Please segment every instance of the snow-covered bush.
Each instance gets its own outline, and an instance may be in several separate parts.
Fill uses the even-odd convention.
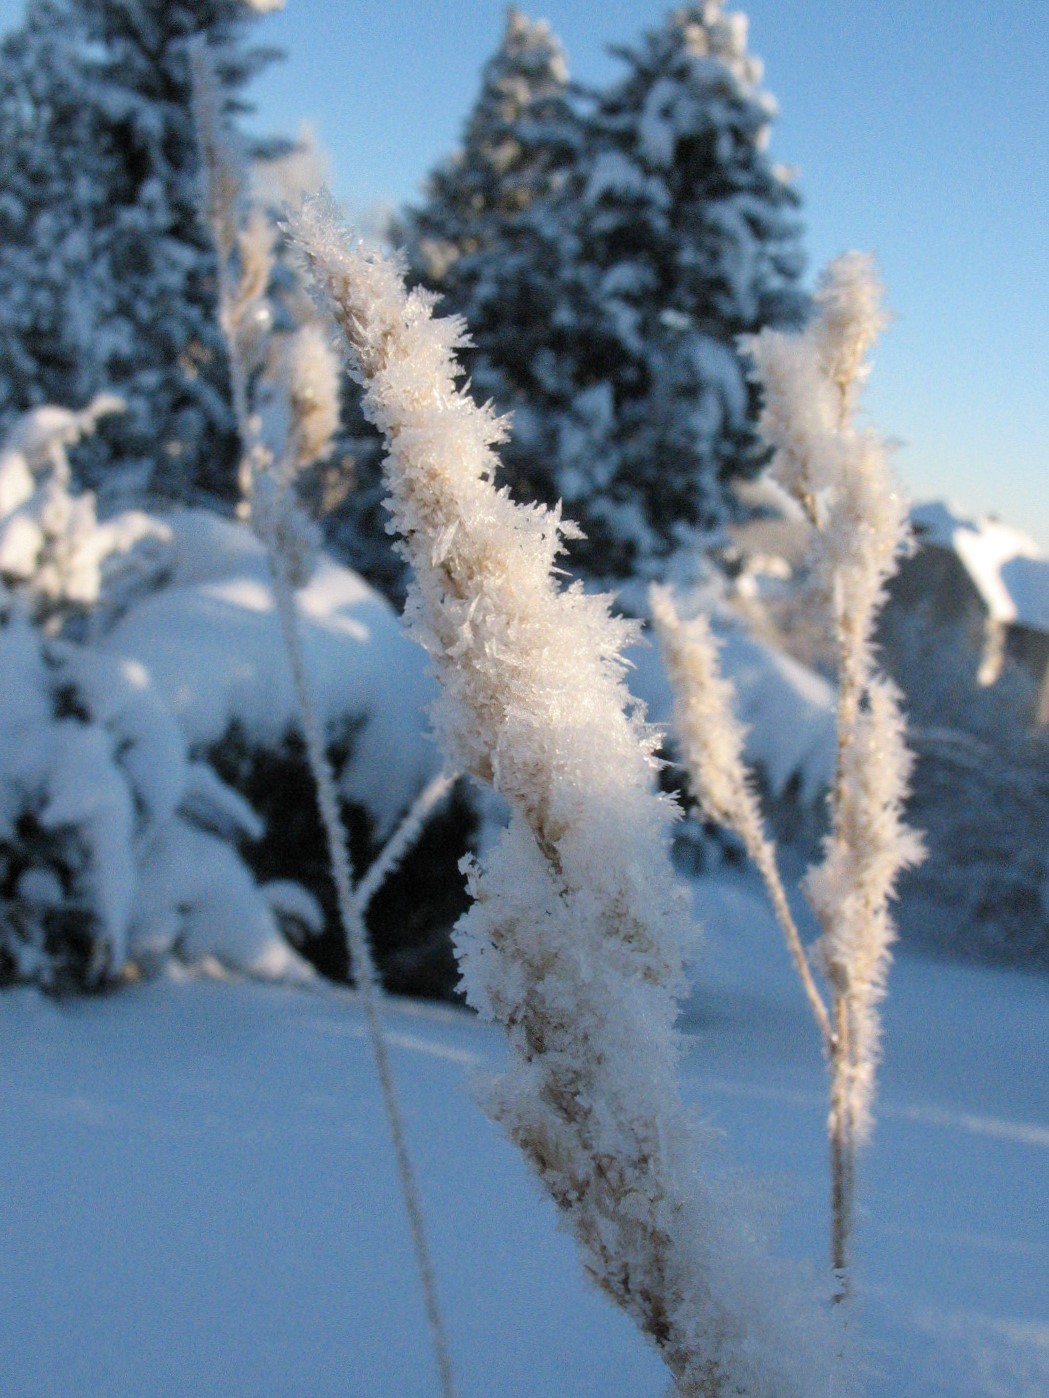
[[[105,651],[139,664],[172,711],[193,757],[206,761],[255,808],[265,829],[242,851],[260,881],[292,879],[305,885],[325,910],[324,930],[310,936],[301,949],[326,973],[343,980],[347,973],[346,949],[338,925],[323,835],[304,753],[292,678],[280,633],[265,550],[247,527],[204,511],[181,511],[161,517],[170,539],[151,589],[145,587],[98,643]],[[417,793],[440,766],[425,714],[435,692],[422,655],[404,636],[391,606],[355,574],[321,552],[314,574],[296,598],[305,664],[335,770],[340,800],[351,831],[356,867],[366,869]],[[456,866],[468,847],[474,815],[461,794],[433,820],[399,874],[377,895],[368,914],[380,966],[393,987],[406,992],[448,995],[455,983],[448,931],[463,904],[463,883]]]
[[[0,981],[33,980],[53,991],[96,988],[114,980],[131,959],[151,964],[171,954],[195,961],[208,955],[253,974],[303,977],[309,970],[282,937],[271,904],[237,853],[236,842],[261,834],[257,816],[208,767],[191,759],[176,721],[139,666],[76,643],[44,636],[30,621],[20,600],[5,592],[0,635],[0,869]]]
[[[100,524],[93,494],[73,490],[67,450],[93,431],[100,417],[124,410],[122,402],[111,395],[101,395],[80,413],[52,406],[37,407],[14,421],[0,445],[0,579],[22,597],[34,619],[54,632],[73,614],[99,606],[105,588],[109,605],[133,586],[137,575],[147,561],[152,547],[167,536],[163,526],[140,511],[126,511]]]
[[[91,493],[74,490],[67,451],[117,401],[103,397],[81,412],[39,407],[16,421],[0,446],[0,574],[31,638],[30,620],[93,649],[65,646],[69,657],[146,677],[139,719],[152,714],[193,774],[194,789],[219,774],[254,814],[210,832],[180,821],[148,836],[135,833],[135,884],[150,880],[155,913],[136,944],[156,955],[176,944],[195,956],[209,948],[236,961],[233,941],[243,936],[245,965],[257,960],[250,947],[276,935],[271,912],[255,886],[294,882],[307,888],[318,910],[312,917],[283,918],[319,969],[345,980],[347,965],[313,792],[308,782],[293,688],[273,608],[272,582],[264,549],[247,528],[199,510],[162,517],[132,510],[99,521]],[[306,662],[333,757],[358,867],[367,869],[403,813],[437,768],[436,751],[426,740],[426,708],[432,688],[417,650],[404,639],[390,606],[355,575],[323,555],[299,603]],[[456,979],[448,932],[466,899],[458,862],[468,847],[474,816],[466,798],[459,792],[430,822],[399,875],[377,892],[367,914],[384,974],[397,990],[448,996]],[[127,956],[130,923],[95,916],[81,948],[61,951],[52,932],[50,955],[85,964],[60,978],[88,982],[111,975]],[[64,829],[46,838],[63,866],[80,867],[69,843],[80,839]],[[96,747],[121,749],[122,738],[96,738]],[[62,758],[53,753],[54,772],[47,780],[60,780]],[[16,855],[12,897],[25,859]],[[177,902],[196,909],[193,917],[174,911]],[[80,915],[62,920],[68,938]],[[122,779],[117,771],[106,788],[116,792]],[[88,906],[79,892],[68,907]],[[195,893],[181,886],[192,871]],[[48,911],[48,927],[57,926],[58,912]],[[44,936],[35,922],[34,945]]]
[[[79,413],[44,405],[16,420],[0,447],[0,574],[4,600],[3,811],[3,978],[30,978],[55,989],[87,988],[112,981],[129,959],[152,964],[173,953],[195,961],[209,954],[251,973],[305,975],[308,969],[281,935],[289,899],[276,888],[271,900],[241,856],[265,831],[258,816],[190,743],[170,704],[138,661],[115,651],[105,636],[173,574],[177,531],[160,518],[132,510],[99,522],[93,496],[72,487],[67,451],[102,413],[120,408],[112,398],[101,398]]]

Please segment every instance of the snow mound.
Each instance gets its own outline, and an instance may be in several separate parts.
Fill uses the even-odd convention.
[[[265,551],[247,528],[202,511],[183,510],[165,518],[172,535],[165,584],[132,604],[102,642],[106,650],[140,663],[175,714],[193,752],[209,749],[238,727],[254,747],[275,748],[299,726],[297,704],[273,601]],[[389,830],[422,785],[437,769],[439,756],[427,736],[427,710],[434,693],[424,653],[406,638],[390,605],[355,573],[322,554],[313,577],[297,596],[305,662],[321,720],[331,739],[353,730],[352,754],[340,775],[343,796],[368,810],[380,837]]]

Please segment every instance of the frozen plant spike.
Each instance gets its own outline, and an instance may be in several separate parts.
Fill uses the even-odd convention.
[[[493,483],[504,424],[457,387],[454,351],[466,334],[460,321],[433,319],[431,296],[406,291],[396,264],[350,241],[329,197],[309,199],[289,225],[318,290],[346,336],[352,370],[363,386],[366,412],[386,436],[388,501],[402,551],[415,570],[405,611],[412,631],[428,650],[441,687],[433,720],[449,762],[495,785],[511,807],[510,826],[489,856],[468,866],[473,905],[457,927],[457,948],[468,998],[484,1015],[503,1024],[510,1046],[510,1068],[488,1091],[486,1107],[523,1151],[576,1239],[589,1276],[631,1316],[664,1358],[683,1397],[825,1395],[834,1365],[826,1319],[792,1289],[786,1269],[758,1249],[734,1206],[698,1167],[703,1151],[690,1129],[677,1084],[675,1019],[680,986],[682,907],[667,855],[673,807],[653,793],[653,739],[627,711],[621,650],[635,628],[609,614],[608,599],[557,585],[555,566],[563,530],[557,511],[517,505]]]
[[[870,373],[869,352],[891,318],[884,307],[884,289],[877,276],[873,256],[855,251],[842,255],[830,265],[821,279],[815,298],[819,313],[812,329],[822,372],[837,389],[841,398],[842,424],[846,422],[853,408],[855,399]]]
[[[826,1005],[814,978],[779,873],[774,844],[766,834],[757,797],[744,761],[745,731],[733,713],[734,687],[721,673],[718,645],[705,615],[684,622],[678,615],[669,590],[655,587],[650,590],[651,612],[674,701],[674,726],[685,766],[706,817],[729,828],[738,836],[761,875],[770,896],[828,1055],[833,1051],[834,1036]]]
[[[923,857],[922,842],[901,818],[911,769],[898,693],[879,672],[872,639],[888,582],[908,541],[906,507],[890,471],[887,446],[870,428],[860,428],[854,420],[860,391],[869,373],[869,351],[888,319],[871,257],[849,252],[826,268],[815,297],[818,313],[802,334],[791,336],[767,330],[745,342],[765,397],[759,427],[774,451],[772,470],[783,487],[801,503],[813,526],[812,559],[831,607],[838,648],[838,750],[830,823],[822,864],[808,872],[804,888],[823,931],[818,950],[833,992],[833,1046],[831,1058],[832,1258],[845,1296],[852,1223],[856,1148],[869,1135],[880,1030],[878,1005],[884,994],[894,928],[890,906],[899,872]]]

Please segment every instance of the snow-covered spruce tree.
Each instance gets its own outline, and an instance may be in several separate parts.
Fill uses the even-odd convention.
[[[549,391],[540,367],[556,306],[554,268],[565,253],[560,222],[553,216],[554,196],[564,187],[584,142],[580,121],[570,101],[566,61],[560,44],[545,22],[533,22],[511,6],[499,47],[483,68],[480,92],[466,121],[460,148],[431,172],[423,201],[404,210],[390,230],[391,242],[405,249],[411,280],[441,294],[443,307],[468,319],[474,344],[463,349],[463,362],[478,401],[495,400],[501,411],[514,411],[514,449],[502,465],[512,477],[518,460],[538,461],[545,440],[533,415]],[[405,586],[404,564],[391,548],[384,530],[381,442],[352,398],[347,416],[348,447],[354,460],[355,487],[334,521],[339,545],[363,573],[400,600]]]
[[[23,26],[6,37],[0,49],[0,413],[6,420],[41,403],[83,403],[105,386],[90,368],[101,352],[99,340],[112,313],[111,284],[100,277],[93,231],[108,215],[90,79],[83,60],[83,31],[63,0],[37,0],[28,9]]]
[[[188,499],[200,490],[229,498],[235,493],[236,439],[230,410],[226,358],[212,311],[216,262],[197,215],[198,162],[193,138],[186,46],[193,34],[206,34],[220,58],[233,109],[243,110],[239,92],[270,54],[245,45],[249,23],[274,0],[30,0],[25,30],[9,39],[1,72],[0,147],[19,172],[4,187],[0,285],[0,414],[12,414],[48,401],[80,401],[108,389],[124,397],[127,412],[107,424],[77,458],[78,475],[102,492],[103,503],[133,487],[163,498]]]
[[[759,428],[774,451],[771,468],[778,482],[801,507],[812,529],[812,561],[830,610],[838,654],[837,759],[823,861],[808,871],[802,886],[823,932],[813,956],[830,985],[832,1003],[829,1013],[812,975],[778,872],[773,846],[764,832],[750,777],[742,766],[742,733],[731,712],[731,693],[721,676],[716,645],[703,618],[682,624],[667,594],[654,593],[652,607],[676,697],[676,725],[690,777],[707,815],[735,830],[767,884],[823,1039],[830,1070],[829,1134],[832,1166],[832,1264],[839,1277],[839,1299],[848,1294],[857,1148],[869,1137],[880,1036],[879,1004],[884,996],[895,931],[890,905],[901,870],[923,858],[923,843],[902,819],[912,762],[896,688],[878,669],[874,644],[875,625],[907,534],[906,510],[888,467],[886,443],[855,421],[858,394],[870,370],[867,355],[885,322],[881,289],[869,258],[853,252],[830,264],[815,295],[818,314],[801,335],[766,330],[748,342],[764,397]]]
[[[575,247],[564,311],[567,352],[558,356],[557,489],[590,538],[580,559],[592,574],[660,576],[675,550],[693,547],[734,512],[730,482],[754,473],[766,455],[753,427],[756,404],[735,339],[742,333],[797,324],[805,311],[798,284],[802,267],[796,190],[765,152],[775,104],[761,88],[762,64],[747,53],[745,16],[724,12],[718,0],[671,12],[662,28],[646,33],[635,47],[618,51],[628,69],[619,81],[599,94],[589,121],[590,145],[576,210]]]
[[[552,504],[560,498],[587,536],[568,545],[571,560],[593,579],[662,575],[673,552],[694,545],[732,513],[731,481],[754,472],[766,454],[754,432],[756,400],[734,340],[741,333],[797,324],[804,312],[797,192],[765,152],[775,104],[761,89],[761,65],[746,52],[746,20],[711,1],[672,12],[661,29],[645,34],[636,47],[619,51],[628,68],[621,80],[572,108],[548,68],[537,121],[528,109],[512,114],[510,143],[494,119],[487,85],[470,124],[462,158],[433,176],[430,201],[409,226],[411,271],[467,319],[475,345],[465,358],[479,396],[514,414],[515,433],[504,452],[505,477],[519,495]],[[528,161],[525,206],[506,215],[496,200],[519,189],[518,166],[510,161],[505,178],[497,157],[506,144]],[[501,52],[490,71],[500,74],[506,61]]]
[[[393,239],[406,247],[411,277],[442,295],[444,308],[467,318],[474,345],[464,350],[464,365],[479,399],[495,398],[501,410],[516,407],[515,437],[525,451],[529,437],[527,407],[539,394],[538,364],[555,306],[549,294],[554,260],[562,254],[550,207],[578,162],[584,139],[583,125],[570,102],[566,61],[560,44],[545,22],[534,22],[510,7],[501,44],[482,72],[481,91],[467,121],[461,148],[431,174],[425,203],[407,212]]]
[[[454,349],[464,336],[461,321],[431,317],[432,299],[420,290],[408,295],[393,264],[350,245],[328,202],[314,200],[292,221],[292,229],[318,287],[346,335],[353,371],[364,385],[366,410],[385,436],[391,516],[414,574],[406,611],[412,629],[429,652],[442,688],[433,715],[438,738],[452,762],[496,787],[511,806],[511,822],[496,848],[470,869],[474,905],[458,927],[457,940],[468,999],[507,1030],[512,1061],[487,1094],[487,1108],[523,1150],[579,1244],[587,1272],[659,1348],[682,1396],[825,1394],[832,1364],[824,1320],[791,1292],[783,1267],[757,1249],[734,1209],[701,1170],[702,1149],[689,1128],[676,1081],[674,1024],[681,973],[682,910],[669,868],[668,843],[674,808],[652,791],[652,741],[628,712],[620,650],[633,628],[609,616],[608,599],[558,585],[555,566],[564,527],[557,512],[516,504],[492,483],[504,424],[455,387]]]

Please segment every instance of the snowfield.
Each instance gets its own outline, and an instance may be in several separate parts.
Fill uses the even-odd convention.
[[[5,1199],[0,1218],[0,1392],[21,1395],[224,1395],[341,1395],[421,1398],[434,1392],[422,1310],[361,1014],[353,994],[174,974],[102,997],[53,1002],[28,989],[4,996],[0,1033],[6,1088],[0,1140]],[[892,971],[875,1141],[861,1161],[857,1326],[869,1353],[871,1398],[1036,1398],[1049,1392],[1049,1129],[1049,991],[1040,979],[901,958]],[[470,1101],[471,1079],[501,1064],[501,1035],[463,1010],[399,1001],[389,1007],[394,1059],[428,1212],[460,1389],[465,1398],[661,1398],[665,1369],[625,1319],[583,1282],[572,1247],[514,1151]],[[825,1089],[818,1045],[777,934],[748,880],[725,877],[696,883],[696,908],[708,929],[685,1016],[685,1092],[732,1159],[768,1182],[769,1206],[781,1213],[783,1247],[811,1265],[815,1285],[826,1245]]]

